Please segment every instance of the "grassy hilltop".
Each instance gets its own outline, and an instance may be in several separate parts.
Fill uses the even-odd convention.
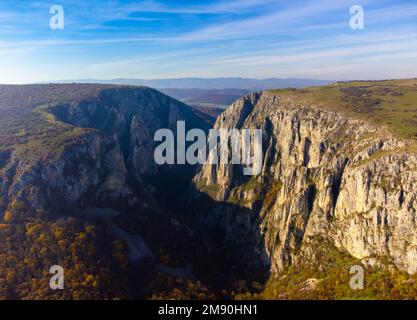
[[[394,133],[403,138],[408,138],[417,139],[417,79],[410,79],[406,80],[366,81],[348,82],[340,82],[327,86],[313,87],[302,89],[294,89],[272,90],[270,92],[289,96],[310,103],[319,104],[324,105],[332,110],[344,112],[348,115],[356,117],[360,117],[380,125],[386,126]]]

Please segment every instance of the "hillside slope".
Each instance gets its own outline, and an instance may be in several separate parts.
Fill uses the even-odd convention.
[[[176,121],[185,120],[187,127],[207,130],[210,124],[184,104],[149,88],[100,85],[34,85],[30,86],[0,86],[0,275],[0,298],[17,299],[49,298],[82,299],[143,298],[161,294],[168,295],[176,274],[185,269],[197,250],[198,242],[183,223],[175,219],[164,203],[164,190],[170,190],[173,197],[187,186],[194,172],[194,168],[157,167],[153,157],[155,131],[160,128],[176,129]],[[49,267],[60,264],[66,271],[66,291],[52,291],[49,286]],[[198,294],[201,285],[194,284],[194,294]],[[194,280],[192,271],[181,272]],[[189,285],[184,279],[183,286]]]
[[[161,128],[175,129],[177,120],[185,120],[187,126],[208,129],[209,124],[198,116],[187,106],[154,90],[148,88],[107,86],[101,85],[46,85],[42,86],[0,86],[1,124],[0,132],[1,149],[2,158],[0,180],[3,211],[16,200],[24,203],[32,209],[51,208],[68,211],[75,208],[98,205],[102,207],[112,203],[119,207],[124,205],[131,206],[145,190],[137,186],[143,184],[143,176],[157,176],[159,168],[153,158],[153,151],[156,145],[153,139],[154,133]]]

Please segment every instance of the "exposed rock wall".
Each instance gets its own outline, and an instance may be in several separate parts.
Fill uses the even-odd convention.
[[[119,143],[123,152],[127,168],[139,182],[141,174],[155,174],[159,171],[153,156],[156,144],[153,140],[155,132],[161,128],[169,128],[175,132],[177,121],[186,120],[187,128],[201,128],[207,130],[210,125],[195,114],[190,107],[159,92],[148,88],[133,89],[125,88],[105,90],[96,98],[79,102],[57,105],[52,111],[62,120],[78,127],[89,128],[95,128],[106,134],[113,136]]]
[[[52,145],[43,149],[44,155],[39,156],[35,147],[22,153],[16,148],[3,160],[0,169],[0,185],[1,197],[0,212],[12,211],[14,204],[25,205],[29,212],[43,209],[57,213],[70,212],[76,209],[88,207],[114,207],[153,206],[155,202],[149,191],[153,189],[143,181],[143,175],[157,175],[159,169],[154,160],[154,133],[161,128],[169,128],[175,131],[177,121],[186,120],[187,126],[208,129],[209,124],[194,114],[193,110],[184,104],[149,88],[118,87],[102,90],[90,98],[86,97],[81,100],[55,103],[46,110],[55,116],[55,121],[61,121],[74,127],[76,131],[64,146]],[[50,155],[55,148],[61,150],[53,156]]]
[[[52,209],[57,213],[68,212],[82,206],[95,205],[99,204],[103,206],[122,202],[135,201],[133,194],[126,183],[127,173],[120,147],[113,139],[97,132],[83,133],[76,142],[66,147],[58,157],[40,159],[33,162],[24,161],[17,153],[12,154],[11,159],[1,171],[0,186],[3,200],[7,200],[9,209],[13,208],[14,203],[19,202],[25,205],[29,211]]]
[[[375,257],[386,257],[398,267],[411,273],[417,272],[417,225],[416,220],[417,198],[417,158],[415,153],[407,151],[408,142],[399,140],[383,129],[361,120],[351,118],[317,105],[305,105],[272,93],[261,93],[248,96],[236,102],[217,119],[215,128],[263,128],[263,173],[255,177],[243,177],[241,169],[228,165],[204,165],[194,180],[196,192],[193,198],[198,199],[202,193],[210,196],[215,203],[210,213],[201,214],[199,220],[206,224],[218,224],[225,232],[225,241],[229,243],[246,243],[241,256],[255,253],[268,265],[273,273],[279,273],[304,258],[314,259],[314,250],[308,244],[314,239],[325,238],[341,249],[360,259]]]

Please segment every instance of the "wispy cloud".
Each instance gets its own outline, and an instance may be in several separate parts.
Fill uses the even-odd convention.
[[[229,22],[222,24],[215,24],[202,30],[190,33],[186,37],[193,40],[204,39],[219,39],[254,36],[257,35],[279,34],[281,28],[286,28],[297,23],[303,18],[307,18],[315,15],[333,11],[343,7],[347,9],[347,1],[343,0],[339,1],[323,0],[317,1],[309,1],[300,5],[275,9],[275,12],[260,15],[236,21]]]
[[[411,61],[417,51],[417,2],[410,0],[360,0],[365,10],[365,30],[353,30],[349,29],[350,7],[358,1],[350,0],[203,0],[194,2],[186,0],[104,1],[59,0],[65,10],[65,29],[56,33],[49,29],[49,3],[42,1],[21,1],[1,0],[0,5],[0,81],[6,82],[11,76],[24,82],[38,78],[111,77],[153,77],[198,75],[215,76],[251,76],[256,77],[279,76],[305,76],[323,78],[333,74],[337,79],[357,76],[370,77],[382,75],[380,63],[395,77],[395,69],[401,75],[415,71],[417,76],[416,63]],[[359,70],[350,70],[348,67],[364,67],[363,75]]]

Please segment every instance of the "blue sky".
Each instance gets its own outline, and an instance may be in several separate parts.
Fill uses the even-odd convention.
[[[296,77],[326,79],[372,79],[417,77],[417,0],[219,0],[205,1],[174,0],[136,1],[71,0],[53,1],[0,0],[0,83],[25,83],[39,81],[91,78],[109,79],[116,78],[142,78],[146,79],[180,77],[252,77],[257,78],[280,77]],[[365,13],[365,30],[353,30],[349,27],[350,7],[357,4],[363,6]],[[49,25],[51,5],[61,5],[65,12],[65,30],[50,30]]]

